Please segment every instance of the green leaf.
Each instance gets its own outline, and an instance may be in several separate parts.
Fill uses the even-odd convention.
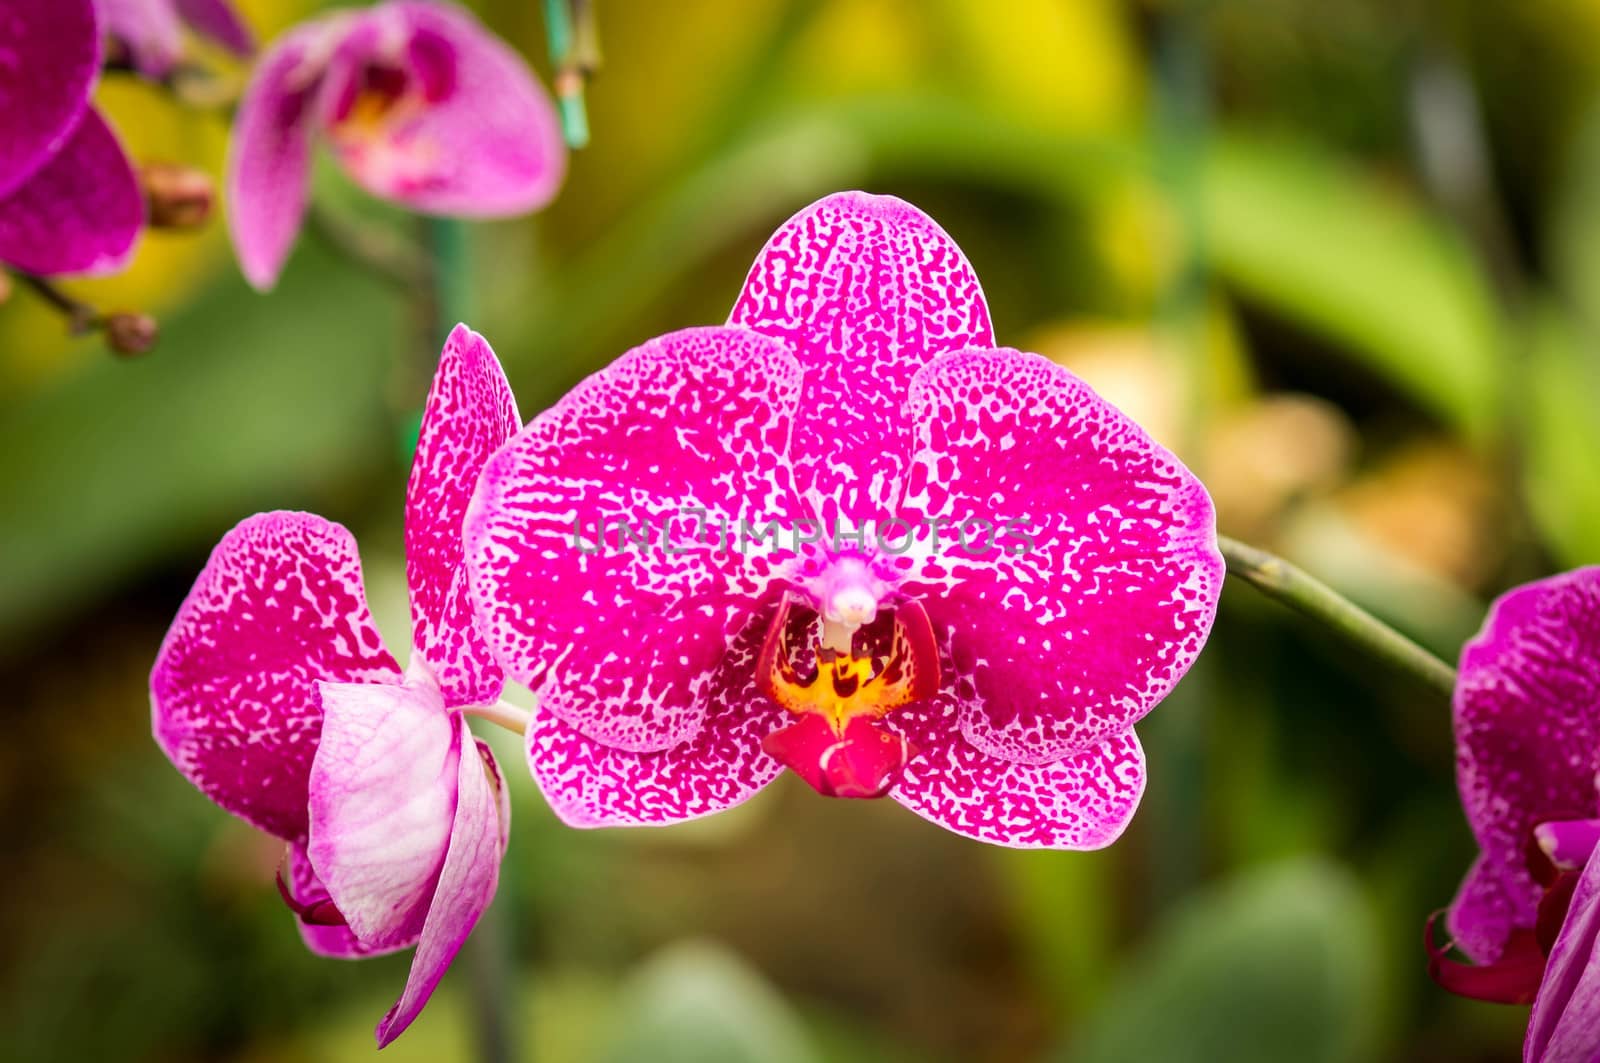
[[[774,989],[730,952],[707,943],[675,944],[649,961],[636,973],[617,1018],[618,1030],[603,1059],[620,1063],[649,1059],[654,1063],[805,1063],[816,1058],[797,1018]]]
[[[1308,860],[1245,875],[1194,897],[1158,927],[1120,976],[1102,1008],[1079,1030],[1066,1057],[1072,1063],[1183,1063],[1226,1059],[1233,1063],[1345,1063],[1370,1057],[1379,999],[1377,945],[1369,911],[1352,878],[1336,867]]]
[[[1544,542],[1566,567],[1600,562],[1600,477],[1596,476],[1595,463],[1600,451],[1600,348],[1591,333],[1547,306],[1535,318],[1526,382],[1527,415],[1523,427],[1524,480],[1529,509]]]
[[[1220,138],[1206,163],[1204,200],[1206,252],[1219,272],[1247,297],[1334,342],[1448,424],[1478,439],[1486,435],[1496,422],[1501,336],[1490,289],[1461,238],[1399,188],[1385,185],[1307,143],[1234,134]]]

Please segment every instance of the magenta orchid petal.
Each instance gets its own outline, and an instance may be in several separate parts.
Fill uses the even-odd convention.
[[[461,7],[401,0],[372,8],[359,28],[346,39],[337,107],[327,127],[331,146],[350,175],[372,194],[423,212],[466,217],[512,216],[542,207],[554,197],[565,172],[565,148],[554,107],[523,59]]]
[[[1146,783],[1145,756],[1133,730],[1106,739],[1092,748],[1043,765],[1020,763],[981,752],[962,737],[956,725],[959,700],[946,693],[926,707],[897,711],[886,719],[919,750],[888,794],[902,805],[939,826],[974,839],[1007,847],[1089,850],[1107,847],[1121,835],[1138,807]]]
[[[1595,951],[1600,932],[1600,848],[1591,854],[1575,886],[1568,911],[1548,957],[1548,962],[1532,1011],[1524,1047],[1524,1058],[1527,1063],[1592,1063],[1600,1054],[1600,952]]]
[[[322,722],[318,681],[397,682],[403,677],[382,642],[366,603],[355,539],[341,526],[309,513],[271,512],[248,518],[223,537],[185,600],[162,645],[150,678],[154,737],[177,769],[222,808],[288,841],[306,834],[308,780]]]
[[[102,16],[105,30],[125,46],[137,71],[146,78],[159,79],[172,72],[183,52],[182,26],[173,0],[96,0]]]
[[[386,954],[412,946],[416,940],[397,940],[379,949],[364,943],[343,923],[312,922],[302,918],[296,921],[302,938],[309,950],[318,955],[339,959],[357,959]],[[283,885],[293,909],[314,911],[332,904],[331,896],[315,873],[303,843],[291,843],[288,861],[289,874]]]
[[[192,29],[239,56],[249,56],[255,49],[254,35],[229,0],[173,0],[180,16]]]
[[[101,63],[100,34],[93,0],[11,0],[0,11],[0,198],[7,196],[29,179],[66,141],[85,112]]]
[[[805,374],[805,389],[795,421],[793,455],[798,485],[824,522],[842,514],[857,522],[884,519],[900,487],[910,426],[903,409],[912,376],[937,354],[993,344],[990,318],[978,280],[959,247],[930,217],[898,198],[849,192],[829,196],[800,211],[774,234],[753,265],[728,322],[781,340],[794,352]]]
[[[1600,768],[1600,676],[1593,664],[1600,656],[1600,567],[1590,567],[1518,587],[1494,602],[1481,632],[1463,648],[1454,700],[1458,785],[1465,813],[1483,854],[1466,880],[1449,913],[1449,931],[1469,956],[1482,964],[1496,960],[1512,928],[1533,926],[1542,890],[1527,869],[1526,849],[1531,831],[1541,822],[1593,818],[1600,806],[1595,777]]]
[[[745,801],[776,779],[783,766],[762,749],[762,739],[789,722],[789,715],[768,700],[755,686],[755,663],[766,628],[759,617],[748,624],[716,672],[706,699],[711,706],[698,733],[691,739],[670,749],[638,753],[595,741],[546,710],[536,710],[527,732],[527,762],[537,785],[554,813],[570,827],[587,828],[668,825],[719,812]]]
[[[309,858],[351,931],[365,944],[378,947],[416,938],[421,930],[450,839],[456,804],[460,730],[446,710],[438,690],[425,683],[396,684],[319,683],[324,722],[309,781]]]
[[[75,273],[101,274],[118,270],[128,262],[144,223],[144,198],[137,178],[113,131],[92,108],[84,113],[64,145],[23,184],[0,203],[0,261],[36,275]]]
[[[263,55],[242,98],[235,122],[227,162],[228,226],[242,272],[251,285],[261,291],[273,288],[298,234],[308,203],[313,138],[325,106],[327,66],[346,20],[339,17],[307,24],[278,39]]]
[[[486,465],[468,511],[464,534],[473,601],[482,631],[510,677],[535,688],[550,683],[540,702],[545,710],[595,741],[634,753],[664,750],[694,738],[706,716],[712,670],[749,619],[778,568],[773,555],[748,556],[701,539],[700,518],[681,516],[693,508],[725,528],[740,519],[792,518],[798,508],[785,458],[789,424],[800,390],[800,369],[778,343],[742,329],[704,328],[672,333],[634,350],[579,386],[558,405],[535,419]],[[620,521],[651,541],[641,546],[616,543]]]
[[[457,798],[446,851],[403,994],[375,1030],[380,1048],[400,1035],[420,1013],[455,956],[494,897],[506,842],[506,808],[499,770],[487,748],[474,740],[463,716],[453,716],[458,750],[456,787]]]
[[[424,412],[407,492],[405,542],[415,645],[442,689],[447,707],[493,703],[504,687],[504,674],[476,629],[467,590],[461,527],[478,475],[492,454],[522,427],[515,401],[497,358],[482,336],[458,324],[445,345]]]
[[[903,590],[924,600],[933,623],[952,633],[956,662],[984,661],[974,672],[978,697],[963,707],[960,729],[979,750],[1004,759],[1042,765],[1099,746],[1132,726],[1171,690],[1204,647],[1224,580],[1212,504],[1202,484],[1174,456],[1072,374],[1040,356],[1001,349],[968,351],[934,360],[912,383],[908,406],[919,427],[901,518],[944,522],[946,543],[919,558]]]

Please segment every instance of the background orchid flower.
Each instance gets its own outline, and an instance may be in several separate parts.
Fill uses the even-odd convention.
[[[114,133],[89,102],[101,65],[100,27],[92,0],[10,0],[4,11],[0,42],[0,261],[34,275],[113,272],[127,263],[144,222],[144,204],[137,178]]]
[[[1018,847],[1098,848],[1116,839],[1133,814],[1145,784],[1145,760],[1132,726],[1177,682],[1205,642],[1223,577],[1209,497],[1184,466],[1074,376],[1038,356],[994,347],[988,311],[975,276],[957,245],[928,217],[901,200],[846,192],[815,203],[778,230],[754,264],[727,327],[691,329],[654,339],[593,376],[530,425],[485,467],[464,530],[473,598],[490,645],[512,678],[538,688],[541,704],[527,734],[530,769],[563,820],[577,826],[664,824],[718,811],[748,798],[788,766],[824,795],[893,798],[939,825],[977,839]],[[841,521],[848,530],[887,522],[1020,522],[1027,536],[993,549],[963,540],[891,550],[904,531],[740,553],[691,528],[690,510],[720,529]],[[575,548],[574,530],[625,523],[653,538],[640,549]]]
[[[286,900],[298,914],[307,945],[326,956],[357,956],[418,946],[404,994],[377,1028],[380,1045],[390,1042],[415,1018],[495,892],[510,814],[499,770],[487,746],[473,738],[462,708],[495,703],[505,680],[474,629],[465,595],[459,528],[476,472],[521,423],[499,363],[482,338],[460,325],[447,342],[428,400],[408,488],[405,532],[414,639],[411,666],[403,674],[381,641],[365,600],[355,541],[343,527],[312,514],[279,512],[250,517],[224,537],[178,613],[151,674],[155,738],[177,768],[218,805],[289,843],[288,872],[280,881]]]
[[[183,31],[186,26],[241,57],[250,55],[254,48],[253,34],[228,0],[96,0],[100,7],[107,32],[126,47],[134,67],[145,77],[159,79],[171,73],[183,53]]]
[[[1435,951],[1431,971],[1446,989],[1481,999],[1534,1005],[1524,1051],[1526,1060],[1590,1060],[1600,1044],[1600,957],[1594,951],[1600,926],[1600,788],[1600,569],[1592,566],[1515,588],[1493,603],[1481,632],[1463,648],[1454,703],[1458,785],[1466,816],[1481,850],[1447,913],[1450,935],[1475,965],[1461,964]]]
[[[565,171],[565,149],[554,108],[523,59],[460,7],[420,0],[397,0],[360,11],[339,12],[300,25],[273,43],[262,57],[242,101],[235,126],[228,170],[230,230],[244,276],[259,290],[272,287],[291,249],[306,210],[313,146],[324,142],[349,176],[371,194],[419,212],[460,217],[504,217],[535,210],[553,198]]]

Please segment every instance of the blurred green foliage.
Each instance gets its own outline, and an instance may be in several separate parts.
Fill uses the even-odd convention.
[[[852,185],[917,201],[962,243],[984,283],[1002,342],[1037,348],[1071,366],[1181,452],[1213,488],[1224,529],[1286,553],[1449,656],[1508,582],[1600,558],[1600,199],[1600,7],[1587,0],[1510,5],[1128,0],[703,0],[692,5],[600,0],[606,67],[588,91],[593,137],[555,206],[535,219],[472,227],[468,285],[473,321],[504,359],[526,417],[632,345],[668,329],[723,320],[752,256],[778,222],[813,198]],[[1472,850],[1453,795],[1448,708],[1232,586],[1203,661],[1144,726],[1151,789],[1128,837],[1098,855],[996,851],[954,838],[885,803],[826,802],[788,780],[735,814],[665,832],[584,834],[559,828],[514,771],[515,831],[486,957],[464,956],[424,1018],[388,1054],[421,1060],[471,1054],[483,996],[503,996],[521,1054],[551,1059],[1273,1059],[1516,1059],[1522,1014],[1445,998],[1425,978],[1419,927],[1451,894]],[[404,957],[340,965],[304,953],[271,886],[274,848],[212,808],[171,771],[146,735],[145,675],[166,623],[220,532],[253,510],[310,507],[357,530],[374,605],[395,646],[407,642],[398,539],[405,448],[439,336],[418,325],[419,294],[386,288],[307,233],[277,293],[246,291],[217,228],[199,238],[153,237],[128,276],[73,286],[103,304],[149,307],[162,316],[164,343],[142,362],[116,363],[19,292],[0,315],[0,651],[12,738],[0,746],[8,873],[0,883],[0,1054],[28,1060],[358,1059],[405,973]],[[222,123],[180,114],[157,91],[109,78],[101,95],[136,154],[221,164]],[[544,52],[535,4],[487,0],[471,6],[538,63]],[[365,222],[423,235],[322,173],[318,193]],[[246,10],[270,34],[312,5],[260,0]],[[1443,69],[1470,91],[1454,100],[1416,91],[1423,69]]]

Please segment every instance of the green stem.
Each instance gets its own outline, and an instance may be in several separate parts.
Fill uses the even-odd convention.
[[[1457,674],[1449,664],[1337,593],[1333,589],[1280,557],[1220,535],[1217,539],[1229,573],[1253,585],[1258,590],[1341,635],[1350,644],[1398,670],[1406,672],[1447,697],[1453,692]]]
[[[598,37],[595,26],[592,0],[545,0],[543,5],[550,61],[555,68],[554,85],[564,137],[569,147],[575,150],[585,148],[590,140],[585,98],[586,83],[599,64]]]

